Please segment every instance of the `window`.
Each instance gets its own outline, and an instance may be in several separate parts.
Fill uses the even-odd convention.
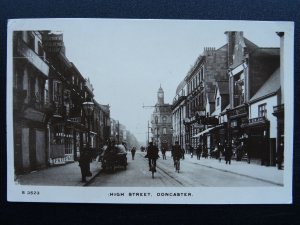
[[[35,50],[35,41],[34,37],[30,32],[28,35],[28,45],[34,52]]]
[[[44,52],[42,47],[41,42],[38,42],[38,54],[40,58],[44,60]]]
[[[155,116],[155,121],[156,125],[158,122],[158,118],[159,117]]]
[[[62,90],[62,86],[60,82],[55,80],[53,82],[53,101],[59,103],[61,102]]]
[[[163,134],[166,134],[167,132],[167,130],[164,126],[163,128]]]
[[[245,88],[244,79],[244,75],[242,72],[241,74],[235,75],[234,78],[234,106],[238,106],[244,103]]]
[[[220,97],[217,97],[217,106],[221,105],[220,104]]]
[[[162,120],[163,118],[163,122],[166,122],[167,119],[166,116],[163,116]]]
[[[258,117],[266,117],[267,114],[266,103],[264,104],[262,104],[258,106]]]

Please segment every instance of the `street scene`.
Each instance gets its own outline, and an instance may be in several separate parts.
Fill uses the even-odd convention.
[[[286,66],[286,32],[263,26],[226,26],[216,23],[210,23],[213,29],[201,26],[199,21],[144,20],[91,20],[89,24],[82,21],[75,24],[69,19],[42,29],[27,29],[26,19],[22,29],[13,28],[11,32],[11,72],[8,76],[8,88],[12,94],[7,106],[13,110],[9,116],[8,165],[8,176],[16,186],[69,187],[93,188],[116,187],[140,187],[145,188],[168,187],[249,187],[286,188],[286,174],[291,168],[290,160],[292,151],[288,146],[290,121],[285,118],[286,104],[290,107],[290,102],[285,99],[290,95],[285,86],[286,79],[293,76]]]
[[[55,167],[47,170],[43,170],[27,175],[19,176],[19,182],[23,185],[30,185],[68,186],[113,187],[181,187],[232,187],[236,186],[241,187],[279,187],[283,185],[283,170],[279,171],[273,167],[262,167],[258,165],[245,164],[244,162],[232,161],[231,166],[225,164],[224,158],[220,161],[215,159],[207,158],[196,159],[196,157],[191,158],[189,154],[185,154],[185,159],[181,161],[179,173],[175,171],[173,160],[170,153],[166,153],[166,160],[162,160],[162,154],[157,161],[157,171],[154,176],[154,179],[151,178],[151,173],[148,166],[148,161],[145,157],[146,153],[138,151],[133,161],[130,153],[127,154],[128,160],[128,165],[126,169],[119,167],[114,171],[110,170],[106,171],[101,168],[101,164],[96,160],[91,163],[92,176],[87,178],[87,183],[82,183],[78,177],[80,169],[77,163],[69,164],[63,167]]]

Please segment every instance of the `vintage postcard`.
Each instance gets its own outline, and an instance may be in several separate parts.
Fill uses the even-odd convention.
[[[293,136],[294,38],[294,22],[174,20],[130,19],[13,19],[8,21],[7,36],[7,200],[14,202],[122,203],[152,204],[292,204]]]

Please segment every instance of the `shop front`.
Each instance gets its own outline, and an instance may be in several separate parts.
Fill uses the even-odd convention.
[[[239,152],[240,147],[242,144],[245,134],[247,134],[247,131],[245,127],[247,126],[248,122],[248,105],[245,104],[240,106],[233,109],[227,111],[228,125],[228,143],[230,143],[232,147],[233,153],[233,158],[235,158],[239,160],[243,157],[243,153]]]
[[[276,165],[276,139],[270,139],[270,122],[264,117],[259,117],[250,119],[249,118],[249,122],[246,128],[247,128],[248,137],[247,144],[247,148],[249,156],[251,160],[257,160],[261,162],[261,165],[272,166]]]

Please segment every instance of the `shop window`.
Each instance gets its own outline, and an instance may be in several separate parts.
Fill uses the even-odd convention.
[[[264,104],[262,104],[258,106],[258,117],[266,117],[267,115],[266,103]]]
[[[65,134],[64,133],[64,129],[63,125],[59,124],[58,124],[53,127],[53,136],[51,142],[53,144],[64,144],[64,138]]]

